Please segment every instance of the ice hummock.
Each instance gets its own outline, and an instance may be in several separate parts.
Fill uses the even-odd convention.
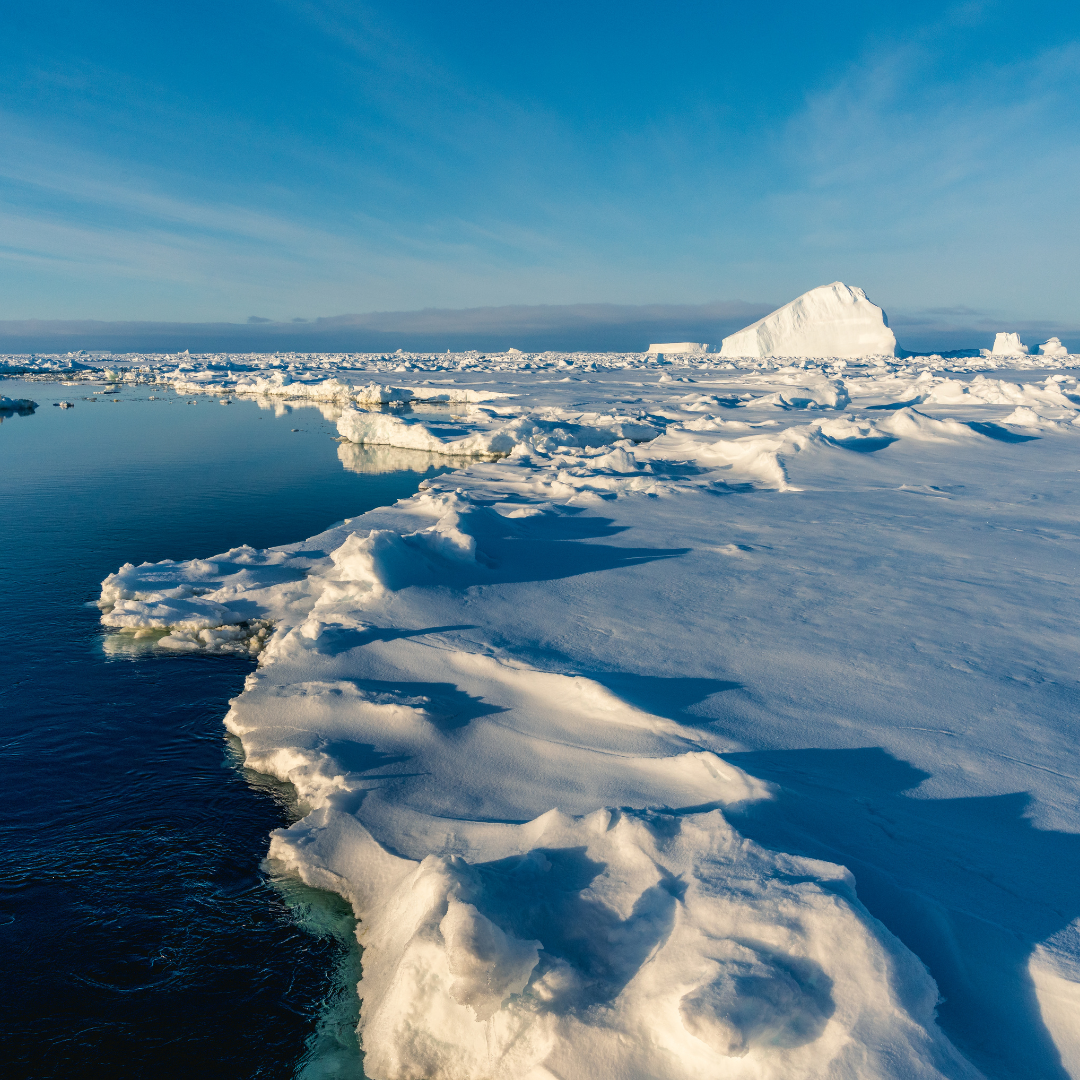
[[[815,288],[740,331],[723,339],[720,355],[727,357],[824,357],[853,358],[871,356],[895,356],[896,341],[883,310],[868,300],[863,290],[837,282]]]

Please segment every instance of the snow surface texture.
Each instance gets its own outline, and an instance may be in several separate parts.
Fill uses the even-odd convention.
[[[896,351],[896,340],[881,309],[869,301],[862,289],[849,287],[840,281],[811,290],[760,320],[723,340],[720,355],[727,357],[831,357],[848,358],[875,355],[893,357]]]
[[[342,465],[362,469],[358,445],[374,446],[382,464],[455,461],[459,470],[426,482],[418,495],[279,550],[240,548],[209,559],[124,566],[102,584],[103,623],[171,649],[246,652],[260,661],[225,720],[255,768],[295,785],[305,816],[273,837],[271,856],[309,883],[347,896],[361,921],[364,1068],[375,1079],[795,1077],[1080,1077],[1080,916],[1075,571],[1080,484],[1080,387],[1068,356],[1020,356],[1027,373],[999,378],[997,358],[828,359],[804,363],[514,354],[487,356],[143,358],[106,376],[232,393],[255,383],[276,402],[314,403],[338,420]]]

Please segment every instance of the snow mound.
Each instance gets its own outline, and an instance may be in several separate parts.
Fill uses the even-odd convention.
[[[1029,351],[1028,347],[1022,343],[1018,333],[1012,332],[998,332],[991,352],[991,356],[1001,356],[1027,355]]]
[[[1048,405],[1072,410],[1076,406],[1053,384],[1043,387],[1033,384],[1017,384],[1004,380],[989,379],[979,374],[969,382],[951,379],[944,379],[923,396],[923,404],[978,404],[1001,405]]]
[[[723,340],[720,355],[726,357],[754,358],[777,357],[829,357],[852,358],[875,355],[895,356],[896,342],[883,311],[867,299],[863,290],[835,282],[811,290],[769,315]]]
[[[820,1078],[972,1076],[935,1029],[936,987],[920,963],[873,919],[856,899],[851,875],[832,864],[767,851],[738,836],[719,811],[681,816],[602,809],[577,818],[555,809],[524,825],[458,825],[468,853],[409,859],[390,853],[351,815],[327,808],[274,835],[270,855],[313,885],[346,893],[361,921],[364,950],[361,1027],[367,1073],[381,1080],[562,1077],[676,1080],[727,1074],[744,1058],[739,1076]]]
[[[850,404],[850,398],[844,380],[831,380],[821,377],[816,379],[800,380],[803,384],[751,400],[754,407],[772,405],[785,409],[822,409],[841,410]]]

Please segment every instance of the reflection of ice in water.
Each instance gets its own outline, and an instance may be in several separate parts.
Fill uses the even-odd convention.
[[[426,451],[378,445],[369,446],[341,440],[338,445],[338,456],[344,469],[359,474],[376,474],[400,471],[425,472],[430,469],[460,464],[461,459]]]
[[[314,889],[292,876],[281,873],[272,860],[266,860],[263,867],[270,873],[270,880],[290,909],[298,926],[315,937],[335,939],[339,946],[338,959],[331,977],[332,985],[322,1003],[315,1031],[308,1037],[304,1054],[294,1073],[296,1080],[361,1080],[365,1077],[356,1028],[359,1021],[360,1004],[356,987],[361,977],[361,951],[355,935],[356,920],[348,903],[336,894]]]
[[[341,406],[330,401],[320,401],[309,399],[284,399],[263,395],[259,396],[244,395],[250,399],[254,400],[260,409],[274,412],[275,419],[284,417],[296,409],[305,408],[317,409],[325,420],[335,424],[342,414],[343,410]]]
[[[128,656],[133,657],[158,652],[157,646],[161,639],[171,632],[167,629],[143,629],[137,632],[121,631],[106,634],[101,640],[102,648],[106,655],[112,657]]]
[[[299,928],[317,938],[337,942],[337,960],[330,974],[330,987],[320,1006],[315,1030],[308,1036],[303,1056],[294,1071],[294,1080],[365,1080],[357,1029],[360,1009],[357,985],[361,977],[361,950],[356,937],[356,920],[348,902],[337,894],[316,889],[305,884],[276,860],[267,859],[261,864],[268,881],[278,892]],[[309,808],[299,803],[294,785],[246,767],[240,740],[229,733],[225,737],[227,755],[253,788],[268,795],[283,808],[290,822],[300,819]]]

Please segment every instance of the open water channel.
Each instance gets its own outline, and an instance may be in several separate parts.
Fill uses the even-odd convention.
[[[355,1035],[358,960],[350,913],[340,900],[276,877],[263,863],[270,831],[290,821],[290,791],[246,769],[220,722],[253,664],[248,659],[131,650],[101,628],[95,602],[102,578],[125,562],[209,556],[245,542],[260,547],[301,540],[335,522],[414,493],[423,478],[443,470],[424,454],[371,452],[349,445],[339,458],[332,409],[175,394],[140,386],[105,395],[103,384],[28,383],[0,380],[0,394],[39,402],[32,415],[0,413],[0,764],[4,794],[0,844],[0,953],[6,973],[0,1053],[8,1077],[302,1077],[306,1080],[363,1076]]]

